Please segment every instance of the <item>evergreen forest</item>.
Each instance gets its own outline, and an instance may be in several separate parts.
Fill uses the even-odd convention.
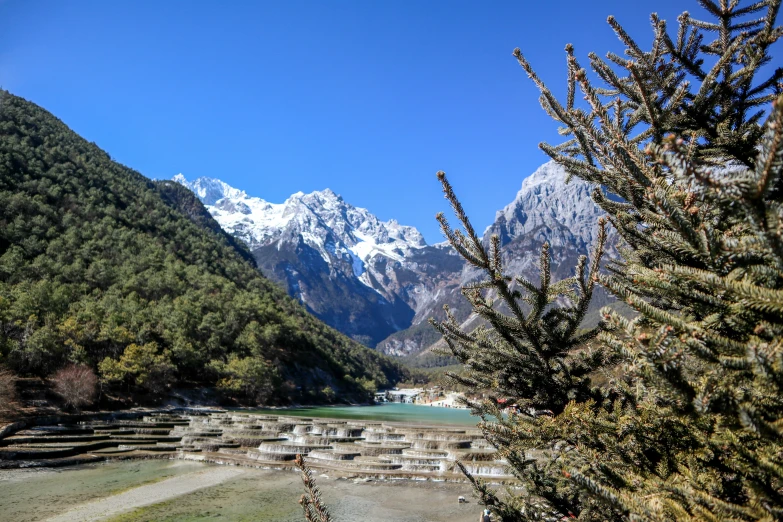
[[[133,392],[154,398],[176,387],[217,387],[228,397],[251,404],[311,403],[340,400],[367,402],[377,388],[407,377],[407,370],[322,324],[259,272],[249,253],[240,243],[224,233],[192,193],[175,183],[153,181],[111,159],[108,154],[79,136],[46,110],[7,92],[0,92],[0,364],[19,376],[47,377],[69,364],[85,365],[95,370],[105,391]]]

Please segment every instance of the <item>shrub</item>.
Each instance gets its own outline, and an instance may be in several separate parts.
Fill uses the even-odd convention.
[[[97,390],[98,379],[94,371],[89,366],[72,364],[60,370],[51,378],[54,391],[64,399],[66,407],[71,407],[78,410],[82,407],[93,403]]]
[[[377,391],[378,387],[375,380],[363,378],[360,378],[356,381],[359,387],[363,392],[366,398],[372,398]]]
[[[335,401],[337,395],[334,389],[330,386],[325,386],[321,391],[322,396],[323,396],[326,401],[331,403]]]

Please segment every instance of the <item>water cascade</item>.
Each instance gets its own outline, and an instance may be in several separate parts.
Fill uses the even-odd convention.
[[[179,414],[150,414],[136,420],[91,421],[72,425],[42,426],[21,431],[0,440],[0,467],[56,466],[116,458],[174,458],[277,469],[292,469],[296,454],[303,454],[314,470],[351,476],[366,476],[386,478],[428,478],[442,480],[464,480],[455,463],[460,460],[472,474],[499,482],[513,482],[504,462],[476,429],[406,423],[293,417],[230,412],[197,413],[186,411]]]

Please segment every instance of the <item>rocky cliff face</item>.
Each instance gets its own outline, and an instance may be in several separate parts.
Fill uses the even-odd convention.
[[[519,238],[527,237],[548,241],[555,250],[561,247],[585,250],[590,248],[597,233],[596,222],[604,213],[590,198],[593,187],[578,178],[573,178],[567,184],[565,169],[551,161],[543,165],[523,181],[522,186],[514,200],[496,214],[494,223],[485,231],[485,238],[492,234],[499,234],[503,246]]]
[[[415,227],[401,225],[394,220],[383,222],[365,209],[352,206],[329,189],[308,194],[296,193],[280,204],[270,203],[232,187],[217,179],[203,178],[190,182],[179,174],[173,180],[191,189],[225,230],[247,244],[263,273],[284,286],[290,294],[305,304],[312,313],[330,325],[354,338],[387,354],[405,356],[421,353],[438,340],[437,334],[426,322],[429,317],[443,318],[443,305],[448,304],[460,320],[470,321],[470,310],[460,291],[460,286],[481,276],[476,270],[466,266],[448,244],[428,245]],[[597,231],[596,222],[602,213],[590,198],[591,187],[576,178],[565,184],[565,170],[549,161],[524,180],[515,199],[496,214],[495,221],[485,232],[485,240],[495,233],[501,237],[508,273],[537,278],[537,262],[542,244],[547,240],[552,247],[554,276],[560,278],[572,275],[578,256],[589,252]],[[600,297],[596,305],[606,303]]]

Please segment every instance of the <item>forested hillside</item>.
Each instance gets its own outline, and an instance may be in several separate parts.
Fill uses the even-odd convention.
[[[82,139],[45,109],[0,90],[0,362],[19,374],[45,376],[71,362],[87,364],[116,389],[160,389],[167,383],[216,385],[250,400],[277,403],[366,398],[369,391],[398,379],[403,369],[322,324],[258,272],[245,248],[221,231],[197,199],[174,184],[155,182],[115,162],[94,144]]]

